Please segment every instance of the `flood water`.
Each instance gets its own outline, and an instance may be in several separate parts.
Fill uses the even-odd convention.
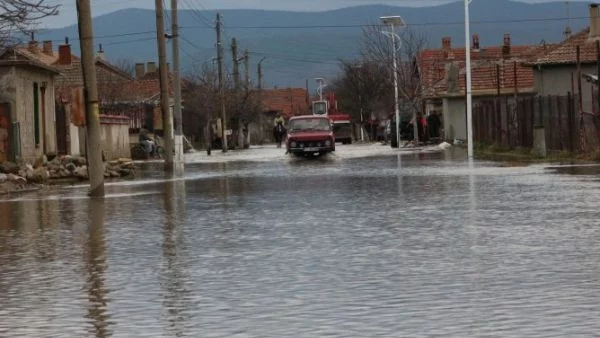
[[[160,181],[160,167],[147,165],[144,180],[107,185],[107,199],[88,201],[85,187],[68,187],[47,194],[12,196],[0,203],[0,337],[599,337],[600,328],[600,176],[594,170],[573,175],[567,170],[542,166],[506,167],[478,161],[473,169],[458,155],[446,153],[342,159],[199,164],[187,166],[187,180]]]

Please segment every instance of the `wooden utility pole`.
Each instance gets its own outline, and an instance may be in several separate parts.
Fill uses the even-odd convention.
[[[246,49],[244,52],[244,58],[243,56],[244,61],[245,75],[245,90],[247,94],[249,90],[250,81],[249,76],[249,51]]]
[[[91,5],[90,0],[77,0],[76,5],[78,20],[78,26],[80,39],[81,59],[86,107],[85,115],[86,121],[88,170],[90,182],[90,186],[89,197],[104,197],[104,167],[102,156],[100,137],[99,103],[98,98],[96,73],[94,55],[93,35],[91,9]]]
[[[182,176],[184,171],[184,155],[182,117],[181,94],[181,78],[180,67],[179,44],[178,10],[178,0],[171,0],[172,44],[173,73],[174,75],[174,110],[175,132],[174,140],[175,152],[175,170],[178,176]]]
[[[158,47],[159,67],[160,91],[160,104],[162,113],[163,131],[163,135],[165,154],[164,168],[166,172],[172,172],[174,168],[173,124],[173,119],[169,103],[168,80],[168,72],[166,58],[166,44],[163,1],[161,0],[156,0],[155,3],[156,9],[157,43]]]
[[[222,152],[228,152],[227,138],[226,131],[227,131],[226,120],[226,112],[224,92],[223,64],[223,48],[221,38],[221,18],[220,13],[216,13],[216,23],[217,45],[218,76],[219,86],[219,93],[221,105],[221,118],[222,140]]]
[[[232,55],[233,67],[233,71],[234,89],[237,91],[239,88],[240,83],[239,64],[237,44],[237,42],[236,38],[232,38],[231,47]]]

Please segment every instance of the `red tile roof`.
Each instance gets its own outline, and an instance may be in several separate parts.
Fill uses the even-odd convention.
[[[303,88],[287,88],[285,89],[264,89],[262,92],[262,98],[263,109],[266,111],[276,111],[281,113],[286,118],[296,115],[308,114],[309,110],[309,107],[306,101],[307,95],[307,90]]]
[[[580,59],[582,63],[595,63],[597,60],[596,41],[588,39],[589,33],[589,28],[587,28],[573,35],[559,44],[546,54],[529,63],[529,65],[546,65],[569,64],[575,64],[577,61],[577,46],[580,46]]]
[[[522,64],[523,62],[533,60],[547,51],[548,46],[526,46],[510,46],[510,53],[503,52],[504,46],[494,46],[471,51],[471,69],[473,94],[494,94],[498,89],[498,84],[502,93],[514,90],[515,85],[520,92],[533,91],[534,83],[533,69]],[[466,52],[464,48],[426,49],[418,56],[419,67],[423,88],[427,97],[431,97],[459,95],[464,95],[466,82]],[[456,76],[456,84],[454,92],[449,92],[447,75],[448,69],[452,64],[458,72]]]
[[[18,46],[15,48],[20,53],[31,59],[55,68],[61,73],[56,77],[55,84],[55,94],[63,100],[69,101],[71,96],[71,89],[83,86],[83,77],[82,72],[81,59],[76,56],[71,54],[71,61],[68,65],[59,63],[59,52],[53,50],[46,52],[39,48],[32,48],[29,46]],[[133,77],[101,58],[96,58],[96,63],[98,90],[100,99],[115,96],[119,90],[117,85],[130,81]]]

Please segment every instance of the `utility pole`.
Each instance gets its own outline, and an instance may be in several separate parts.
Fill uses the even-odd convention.
[[[222,149],[223,153],[228,151],[226,132],[227,130],[226,123],[226,112],[224,92],[223,65],[223,48],[221,38],[221,18],[220,13],[216,13],[216,23],[217,45],[218,76],[219,84],[219,93],[221,104],[221,109]]]
[[[175,150],[175,171],[178,176],[182,176],[184,171],[184,157],[182,117],[181,96],[181,80],[180,67],[179,44],[178,10],[178,0],[171,0],[172,44],[173,74],[174,72],[174,110],[175,132],[174,142]]]
[[[257,67],[258,77],[258,82],[257,86],[262,92],[263,86],[263,78],[262,67],[262,63],[265,59],[265,57],[263,57],[259,62]]]
[[[249,74],[249,51],[246,49],[244,52],[244,58],[243,56],[244,61],[245,75],[245,88],[247,94],[249,90],[250,81]]]
[[[86,120],[88,169],[88,173],[90,181],[90,190],[88,194],[91,197],[104,197],[104,166],[102,158],[102,154],[100,138],[100,129],[99,108],[96,73],[94,55],[93,35],[91,9],[91,5],[90,0],[77,0],[76,5],[78,20],[78,26],[80,39],[81,59],[86,107]]]
[[[233,68],[233,73],[234,87],[236,91],[236,93],[239,88],[240,83],[239,64],[237,42],[236,38],[232,38],[231,47],[232,52]]]
[[[257,67],[258,77],[257,82],[257,86],[259,94],[259,100],[261,103],[261,108],[262,106],[263,95],[262,88],[262,67],[261,65],[265,58],[264,56],[258,63]],[[265,132],[264,127],[265,126],[264,115],[262,111],[261,112],[259,116],[260,124],[260,129],[261,135],[260,139],[261,145],[264,140],[265,136]]]
[[[166,44],[163,1],[161,0],[155,0],[156,12],[157,40],[158,47],[160,88],[160,102],[162,114],[163,126],[163,135],[165,154],[164,168],[166,172],[172,172],[174,168],[173,166],[174,160],[173,131],[173,120],[169,102],[168,81],[168,77],[166,61]]]

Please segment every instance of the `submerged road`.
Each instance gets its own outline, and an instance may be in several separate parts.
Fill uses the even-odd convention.
[[[206,157],[205,153],[188,154],[185,179],[163,180],[158,162],[145,164],[139,180],[107,184],[106,200],[88,200],[85,185],[68,187],[44,193],[10,196],[0,202],[0,337],[489,337],[595,337],[600,331],[600,228],[600,168],[547,165],[510,166],[480,161],[470,168],[461,150],[428,148],[423,152],[402,152],[378,145],[340,146],[334,156],[315,160],[291,160],[273,146]]]

